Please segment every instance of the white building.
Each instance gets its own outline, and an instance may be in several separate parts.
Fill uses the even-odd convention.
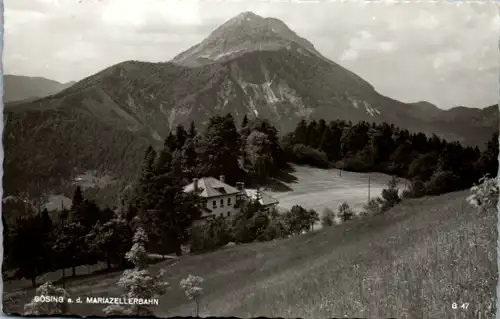
[[[186,186],[185,185],[184,192],[190,192],[198,189],[201,190],[200,196],[205,199],[203,212],[201,217],[205,218],[209,216],[232,216],[238,212],[237,203],[237,198],[240,193],[239,190],[225,183],[224,176],[220,176],[220,180],[212,177],[206,177],[192,180],[194,181]]]
[[[278,200],[258,190],[245,189],[243,183],[238,183],[237,188],[236,188],[225,183],[225,179],[222,174],[219,179],[211,177],[195,178],[192,183],[189,184],[184,187],[184,192],[190,192],[196,190],[201,191],[200,196],[205,199],[201,218],[204,219],[210,216],[217,216],[232,217],[240,211],[240,207],[239,203],[243,200],[255,199],[259,198],[259,201],[265,208],[270,209],[277,206]]]

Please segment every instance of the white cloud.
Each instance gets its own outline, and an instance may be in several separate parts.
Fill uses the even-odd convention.
[[[395,51],[397,47],[393,42],[388,42],[389,41],[385,42],[379,42],[378,45],[378,50],[382,52],[391,52]]]
[[[203,21],[199,11],[199,6],[194,0],[143,0],[139,1],[135,0],[109,0],[101,11],[101,18],[105,23],[119,27],[136,27],[148,24],[159,24],[178,26],[190,26],[199,24]]]
[[[44,19],[47,18],[46,14],[40,12],[34,11],[16,10],[6,9],[4,13],[5,17],[5,29],[8,30],[18,27],[18,25],[21,25],[29,23],[35,23],[39,22]]]
[[[462,59],[463,55],[460,51],[456,50],[452,50],[448,51],[442,52],[436,55],[434,59],[433,66],[436,70],[437,69],[444,66],[448,64],[452,64],[460,62]]]
[[[356,51],[375,51],[380,52],[387,53],[395,51],[397,47],[396,44],[390,41],[380,41],[371,33],[365,30],[358,32],[356,37],[350,39],[349,44],[349,49]]]
[[[420,11],[420,12],[417,18],[412,21],[411,24],[415,27],[425,29],[433,29],[437,28],[440,24],[439,19],[433,14],[427,11]]]
[[[364,30],[360,31],[358,33],[361,37],[361,39],[366,40],[371,39],[373,38],[373,34],[368,31]]]
[[[83,60],[93,59],[98,57],[100,54],[100,50],[90,43],[86,42],[78,42],[70,45],[63,46],[56,51],[54,55],[57,59],[59,59],[70,62],[77,62]]]
[[[350,48],[352,49],[345,50],[340,57],[340,60],[343,61],[350,61],[357,60],[359,57],[359,53],[357,50]]]
[[[120,28],[127,27],[136,27],[141,25],[146,22],[145,15],[147,6],[141,5],[141,2],[137,1],[133,2],[128,2],[121,0],[127,4],[117,5],[116,1],[112,1],[102,8],[100,16],[102,21],[106,24]]]
[[[491,28],[495,31],[500,31],[500,17],[499,15],[495,15],[492,20],[491,23]]]

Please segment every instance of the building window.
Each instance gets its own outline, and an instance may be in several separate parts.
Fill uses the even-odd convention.
[[[223,207],[224,205],[224,201],[222,198],[220,201],[220,206]]]
[[[216,201],[214,199],[213,204],[214,209],[216,206]]]
[[[228,198],[227,201],[228,205],[232,204],[231,203],[231,198]]]
[[[228,212],[227,214],[228,218],[230,216],[230,212]]]

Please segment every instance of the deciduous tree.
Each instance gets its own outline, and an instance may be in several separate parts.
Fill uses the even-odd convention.
[[[131,245],[132,237],[128,223],[122,216],[116,216],[112,219],[104,224],[98,222],[86,236],[86,242],[90,252],[94,254],[107,263],[108,269],[111,269],[112,265],[124,265],[124,257],[127,250]]]
[[[203,295],[203,289],[201,286],[205,280],[203,278],[198,276],[194,276],[190,274],[187,278],[181,280],[180,284],[180,288],[184,290],[186,295],[189,300],[194,300],[196,304],[196,318],[199,314],[199,306],[201,299]]]
[[[153,276],[148,270],[149,264],[149,259],[145,246],[148,241],[147,235],[143,228],[139,227],[136,231],[133,237],[133,244],[131,249],[126,253],[125,258],[134,265],[134,268],[125,270],[116,284],[125,291],[124,298],[135,298],[144,300],[148,299],[157,298],[165,293],[169,285],[163,278],[164,274],[163,269]],[[119,305],[107,306],[103,311],[108,315],[147,316],[153,316],[154,312],[145,305],[136,304],[127,306]]]

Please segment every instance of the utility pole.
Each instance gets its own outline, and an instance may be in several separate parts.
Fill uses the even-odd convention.
[[[371,182],[371,177],[369,174],[368,179],[368,202],[369,202],[371,198],[370,194],[371,196],[370,191],[371,189],[370,188],[371,184],[370,186]]]

